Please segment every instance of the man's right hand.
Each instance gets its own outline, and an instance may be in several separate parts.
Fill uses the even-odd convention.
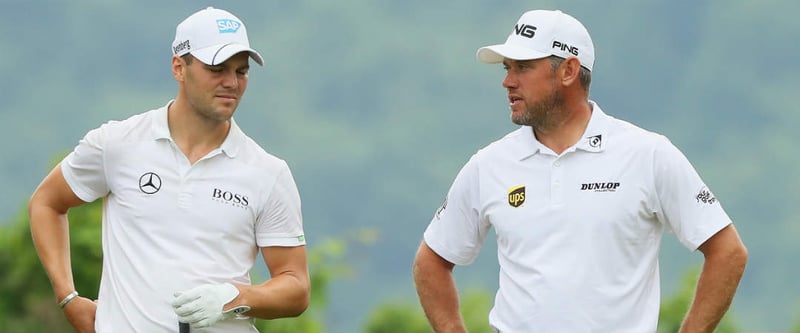
[[[95,333],[95,318],[97,306],[95,302],[87,298],[78,296],[74,299],[64,306],[63,310],[66,317],[77,333]]]

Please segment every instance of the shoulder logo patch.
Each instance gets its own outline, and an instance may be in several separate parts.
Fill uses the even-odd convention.
[[[520,185],[510,188],[508,191],[508,203],[513,207],[520,207],[525,201],[525,185]]]
[[[445,199],[441,206],[437,209],[435,213],[435,217],[437,220],[440,219],[440,216],[442,212],[446,209],[448,201],[448,197],[445,197]]]
[[[716,202],[716,199],[712,192],[705,186],[704,185],[694,199],[696,199],[698,203],[713,204]]]

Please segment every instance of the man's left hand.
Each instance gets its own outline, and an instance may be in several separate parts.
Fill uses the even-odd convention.
[[[219,321],[233,317],[240,313],[248,311],[249,307],[243,306],[235,307],[227,311],[223,311],[224,306],[236,298],[239,294],[239,290],[233,285],[229,283],[224,283],[220,284],[205,284],[186,291],[175,293],[175,298],[172,303],[175,312],[178,316],[180,322],[188,323],[193,327],[200,328],[212,326]]]

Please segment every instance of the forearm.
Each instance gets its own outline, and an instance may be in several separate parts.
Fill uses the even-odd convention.
[[[66,212],[71,208],[85,203],[73,193],[64,178],[59,163],[35,190],[29,202],[28,209],[31,232],[35,248],[42,264],[49,277],[57,299],[61,300],[75,289],[71,267],[70,252],[69,226]]]
[[[310,299],[310,289],[308,277],[297,273],[283,273],[259,285],[250,286],[242,285],[236,286],[240,290],[240,294],[236,299],[226,306],[226,309],[241,305],[247,305],[252,309],[245,314],[252,317],[264,319],[271,319],[289,317],[295,317],[303,313],[308,306]]]
[[[467,332],[461,316],[457,289],[452,274],[452,267],[443,266],[435,261],[431,256],[438,256],[423,244],[414,264],[413,271],[415,284],[420,302],[431,326],[436,333],[452,333]]]
[[[48,207],[32,204],[29,208],[30,225],[33,242],[41,262],[51,282],[57,300],[61,300],[75,289],[71,267],[68,225],[66,213],[60,213]]]
[[[713,332],[729,308],[744,270],[747,256],[745,250],[739,250],[728,254],[707,257],[700,275],[694,299],[680,330],[681,333],[690,333]]]

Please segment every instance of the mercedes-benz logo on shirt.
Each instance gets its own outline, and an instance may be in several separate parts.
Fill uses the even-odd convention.
[[[152,172],[147,172],[140,177],[139,182],[139,187],[142,192],[146,194],[153,194],[159,191],[161,187],[161,181],[160,177],[156,174]]]

